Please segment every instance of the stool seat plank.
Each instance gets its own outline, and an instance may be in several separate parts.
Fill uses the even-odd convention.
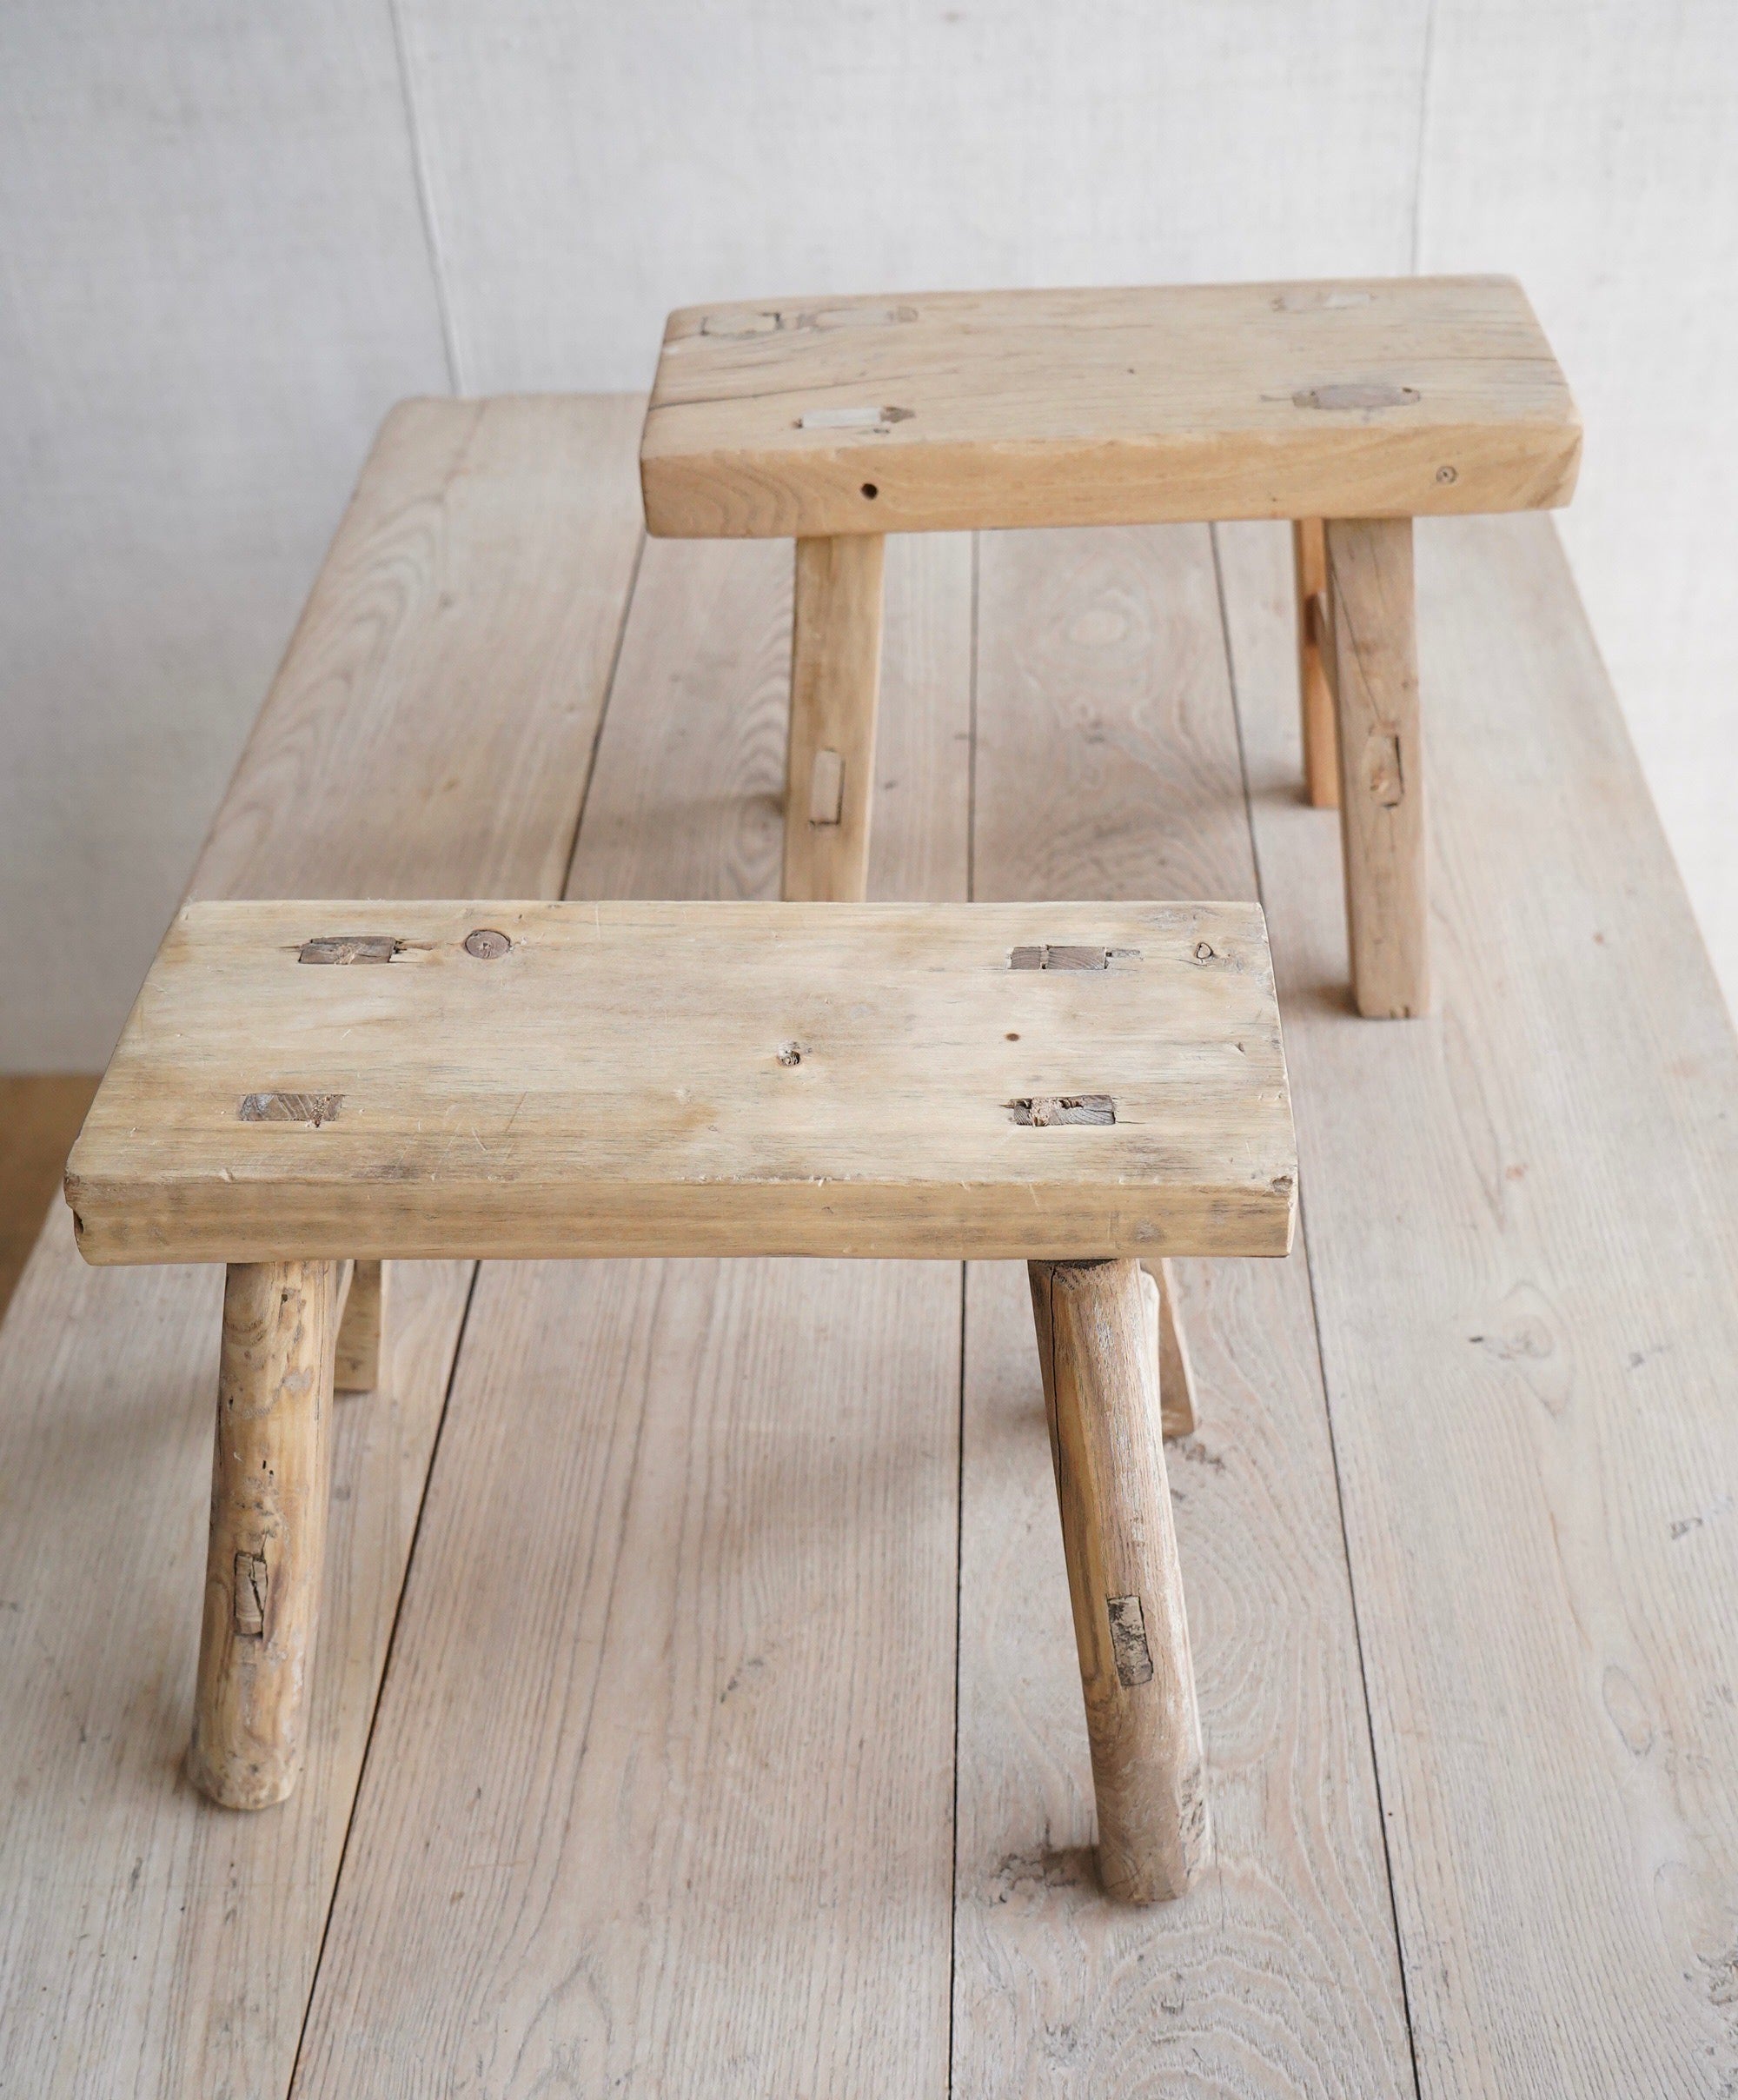
[[[210,902],[186,907],[166,937],[69,1165],[67,1188],[85,1256],[95,1262],[759,1253],[1060,1259],[1179,1253],[1280,1256],[1290,1245],[1297,1165],[1264,919],[1254,904],[893,905]]]
[[[1521,286],[1508,276],[1471,276],[1204,286],[929,294],[687,308],[670,316],[641,445],[642,483],[650,531],[669,536],[786,536],[1252,518],[1383,517],[1503,511],[1567,503],[1578,469],[1582,426],[1567,383]]]

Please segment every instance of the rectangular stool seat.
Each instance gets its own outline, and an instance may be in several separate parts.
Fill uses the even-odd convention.
[[[1245,518],[1400,517],[1547,507],[1569,502],[1578,468],[1582,427],[1566,382],[1520,284],[1505,276],[1469,276],[1190,287],[955,293],[690,307],[669,317],[644,436],[640,467],[649,529],[665,536],[789,536]]]
[[[781,1253],[947,1258],[1284,1254],[1292,1234],[1297,1156],[1264,917],[1254,904],[805,905],[729,903],[270,902],[204,902],[184,908],[164,940],[69,1164],[67,1188],[84,1256],[94,1262]]]

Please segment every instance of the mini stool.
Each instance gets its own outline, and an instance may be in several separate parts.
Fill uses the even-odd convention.
[[[1284,1256],[1295,1217],[1296,1146],[1264,924],[1254,904],[902,905],[209,902],[185,907],[164,939],[70,1160],[66,1185],[82,1253],[93,1263],[221,1261],[228,1264],[192,1777],[219,1804],[261,1808],[290,1792],[302,1760],[302,1702],[319,1612],[335,1363],[354,1262],[423,1259],[798,1255],[1028,1260],[1092,1757],[1104,1884],[1135,1902],[1179,1895],[1207,1844],[1200,1738],[1158,1412],[1157,1307],[1142,1256]]]
[[[654,535],[795,537],[797,555],[785,864],[786,896],[860,899],[866,862],[880,630],[882,535],[892,532],[1277,518],[1295,522],[1306,774],[1311,801],[1340,805],[1354,997],[1364,1015],[1416,1015],[1428,1008],[1427,913],[1411,531],[1414,516],[1551,507],[1570,500],[1579,462],[1580,422],[1562,372],[1518,283],[1505,277],[1468,277],[1151,289],[963,293],[726,305],[680,310],[669,317],[644,433],[640,462],[647,520]]]

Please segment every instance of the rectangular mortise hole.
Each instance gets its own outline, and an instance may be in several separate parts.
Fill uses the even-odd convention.
[[[301,964],[344,966],[355,964],[388,964],[401,950],[405,943],[393,936],[380,934],[349,934],[312,938],[302,944],[297,959]]]
[[[815,753],[811,774],[809,821],[815,826],[838,826],[842,819],[843,757],[838,750],[825,747]]]
[[[1012,970],[1041,970],[1079,972],[1108,970],[1114,962],[1141,960],[1139,949],[1067,944],[1021,944],[1010,950],[1008,967]]]
[[[1065,1126],[1112,1126],[1117,1120],[1113,1099],[1101,1094],[1070,1097],[1034,1097],[1007,1102],[1012,1123],[1034,1127]]]
[[[238,1110],[238,1120],[249,1122],[278,1122],[309,1125],[315,1127],[337,1120],[344,1097],[342,1093],[321,1093],[280,1092],[256,1092],[242,1096]]]
[[[244,1551],[235,1553],[234,1566],[234,1629],[238,1637],[254,1638],[263,1638],[268,1577],[265,1558]]]
[[[1155,1673],[1145,1631],[1141,1600],[1138,1594],[1107,1598],[1107,1608],[1113,1652],[1119,1682],[1127,1689],[1151,1682]]]

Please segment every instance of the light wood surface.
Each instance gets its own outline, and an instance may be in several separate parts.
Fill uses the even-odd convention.
[[[1180,1261],[1171,1265],[1201,1394],[1199,1430],[1167,1451],[1214,1820],[1212,1866],[1182,1902],[1137,1911],[1105,1899],[1093,1871],[1091,1770],[1025,1270],[1015,1265],[972,1265],[968,1273],[962,1489],[954,2091],[1092,2100],[1109,2090],[1223,2093],[1240,2100],[1326,2100],[1411,2090],[1406,2022],[1307,1269],[1301,1244],[1285,1262]],[[980,557],[974,891],[980,896],[1138,894],[1158,881],[1173,895],[1255,895],[1256,881],[1209,533],[1193,528],[986,537]],[[1297,802],[1294,687],[1289,799]]]
[[[785,805],[782,895],[789,901],[863,901],[866,888],[875,777],[875,748],[881,652],[885,541],[878,535],[798,541],[794,565],[791,698]]]
[[[1432,2100],[1524,2093],[1715,2095],[1738,2079],[1729,1981],[1738,1860],[1738,1706],[1732,1701],[1738,1425],[1729,1398],[1738,1339],[1738,1049],[1553,531],[1542,520],[1420,528],[1419,641],[1430,672],[1438,1013],[1405,1030],[1347,1026],[1338,993],[1332,850],[1290,790],[1297,768],[1284,548],[1255,530],[1220,534],[1252,804],[1297,1086],[1310,1255],[1319,1310],[1422,2090]]]
[[[1295,1209],[1295,1167],[1282,1047],[1257,906],[398,903],[198,903],[171,927],[68,1166],[81,1246],[93,1260],[593,1254],[792,1253],[939,1257],[1285,1253]],[[308,967],[310,939],[377,934],[390,961]],[[1038,948],[1097,961],[1091,967],[1017,967]]]
[[[660,536],[792,536],[1249,517],[1391,516],[1503,510],[1568,502],[1579,462],[1580,422],[1562,375],[1518,283],[1503,277],[1401,278],[1310,283],[955,293],[769,301],[680,309],[669,317],[641,448],[647,521]]]
[[[1084,1265],[1032,1263],[1030,1278],[1094,1778],[1098,1874],[1107,1895],[1137,1904],[1171,1901],[1184,1895],[1208,1855],[1210,1816],[1186,1613],[1164,1456],[1154,1325],[1144,1303],[1144,1272],[1132,1260]]]
[[[1330,521],[1325,528],[1332,685],[1336,701],[1345,909],[1354,995],[1360,1014],[1380,1018],[1413,1018],[1429,1011],[1430,988],[1424,763],[1415,624],[1412,528],[1410,520]]]
[[[1328,575],[1323,520],[1296,520],[1292,525],[1294,579],[1297,614],[1299,697],[1304,754],[1304,793],[1312,807],[1336,807],[1339,800],[1337,742],[1333,691],[1327,666],[1331,647],[1331,618],[1328,606]]]
[[[317,1636],[329,1494],[333,1365],[338,1317],[338,1263],[297,1262],[230,1266],[226,1279],[216,1412],[209,1537],[189,1776],[201,1791],[225,1807],[255,1811],[285,1800],[300,1778],[305,1748],[306,1694]]]
[[[297,2098],[442,2083],[459,2062],[493,2095],[631,2087],[724,2100],[804,2092],[940,2093],[947,2085],[960,1286],[951,1264],[675,1262],[484,1267],[303,2051]],[[791,567],[783,548],[648,548],[572,877],[579,895],[777,889]],[[889,548],[887,648],[872,893],[965,895],[972,601],[969,547],[940,538]]]
[[[87,2094],[96,2065],[105,2085],[170,2100],[189,2092],[282,2093],[288,2087],[470,1284],[469,1264],[418,1265],[401,1272],[390,1392],[338,1406],[319,1660],[311,1685],[304,1778],[289,1802],[266,1817],[223,1817],[180,1779],[192,1712],[221,1319],[222,1273],[211,1268],[95,1272],[77,1259],[63,1206],[56,1206],[0,1338],[0,1595],[18,1608],[0,1611],[0,1782],[9,1803],[3,1878],[26,1898],[0,1905],[0,2004],[8,2073],[32,2094]],[[574,429],[590,436],[507,505],[495,440],[525,465],[524,427],[458,403],[393,417],[381,441],[398,465],[390,488],[366,470],[361,527],[342,528],[195,876],[200,894],[441,894],[488,880],[522,895],[561,867],[584,790],[587,744],[573,732],[602,704],[589,681],[608,663],[640,535],[632,475],[637,404],[547,403],[547,455],[558,462]],[[444,620],[456,655],[473,622],[500,638],[487,668],[503,724],[475,743],[476,685],[442,676],[420,637]],[[519,753],[572,754],[567,807],[530,789]],[[474,821],[427,810],[459,778],[474,797]],[[389,701],[392,727],[377,750],[366,721],[376,690]],[[610,562],[620,583],[614,603],[587,587],[587,568]],[[557,663],[515,653],[520,633],[559,653]],[[570,611],[552,627],[540,608],[554,598]]]

